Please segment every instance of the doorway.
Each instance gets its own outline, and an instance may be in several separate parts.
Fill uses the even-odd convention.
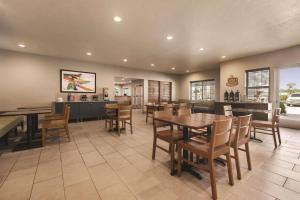
[[[282,114],[281,119],[282,123],[285,127],[296,128],[300,128],[299,121],[300,123],[300,80],[299,76],[300,72],[300,64],[299,66],[279,69],[278,77],[279,95],[279,105],[282,110]]]
[[[115,77],[114,80],[114,92],[115,100],[122,104],[130,104],[132,105],[134,109],[142,109],[144,104],[144,80],[142,79],[129,78],[121,77]]]

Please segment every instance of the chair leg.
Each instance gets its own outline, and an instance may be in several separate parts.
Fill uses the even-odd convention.
[[[152,156],[152,160],[155,160],[156,154],[156,153],[157,139],[155,135],[153,139],[153,143]]]
[[[146,112],[146,125],[148,122],[148,112]]]
[[[212,194],[212,198],[215,200],[217,199],[217,193],[216,184],[215,171],[214,164],[214,160],[213,158],[209,158],[209,164],[210,178],[211,186]]]
[[[251,160],[250,155],[249,143],[246,143],[245,146],[247,160],[248,168],[248,170],[252,170]]]
[[[234,185],[233,177],[232,170],[231,157],[229,152],[227,155],[226,153],[227,166],[229,179],[229,183],[230,185]]]
[[[193,162],[193,152],[190,152],[190,161]]]
[[[272,127],[272,132],[274,143],[275,148],[277,148],[277,145],[276,137],[275,133],[276,135],[274,127]]]
[[[45,146],[46,133],[46,129],[44,128],[42,128],[42,146]]]
[[[69,132],[68,126],[65,126],[65,130],[67,134],[69,141],[70,143],[71,140]]]
[[[173,175],[175,171],[175,145],[173,142],[171,145],[170,151],[171,149],[171,155],[170,153],[171,161],[171,175]]]
[[[281,145],[281,140],[280,129],[278,125],[277,127],[276,130],[277,128],[277,133],[278,137],[279,145]]]
[[[130,120],[130,129],[132,135],[133,133],[132,122]]]
[[[118,119],[117,122],[116,121],[117,124],[118,134],[120,137],[121,132],[120,125],[120,121]]]
[[[237,177],[240,181],[241,177],[241,173],[240,164],[239,160],[238,147],[234,147],[234,155],[236,167],[237,175]]]
[[[179,145],[178,149],[178,153],[177,166],[177,176],[180,177],[181,175],[182,170],[181,169],[182,154],[182,149],[180,145]]]

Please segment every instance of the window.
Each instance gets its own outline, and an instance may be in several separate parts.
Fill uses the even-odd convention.
[[[196,81],[190,82],[190,99],[193,100],[215,100],[215,80],[204,80],[202,81]]]
[[[270,85],[270,69],[268,68],[261,68],[263,69],[247,70],[246,73],[246,92],[248,99],[255,100],[264,101],[262,102],[267,102],[269,101]]]

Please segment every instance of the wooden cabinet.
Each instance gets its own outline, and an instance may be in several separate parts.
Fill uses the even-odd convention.
[[[70,106],[70,121],[78,121],[91,120],[95,119],[96,120],[105,118],[105,105],[109,103],[117,103],[114,101],[104,101],[102,102],[56,102],[52,103],[54,104],[55,113],[59,113],[61,114],[63,113],[64,105],[67,104]]]
[[[172,100],[172,84],[171,82],[161,81],[149,80],[148,83],[148,102],[168,102]]]

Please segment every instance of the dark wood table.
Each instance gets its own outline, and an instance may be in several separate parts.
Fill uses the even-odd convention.
[[[36,141],[34,144],[33,142],[36,138],[36,134],[38,131],[38,115],[41,114],[47,114],[51,113],[51,109],[40,109],[35,108],[31,109],[24,109],[8,111],[1,113],[0,112],[0,116],[26,116],[27,126],[27,142],[18,144],[20,150],[21,149],[26,149],[33,148],[41,146],[41,141]]]
[[[183,139],[187,141],[190,137],[189,132],[190,134],[189,129],[198,129],[207,128],[207,133],[209,138],[211,134],[211,129],[214,120],[220,120],[228,118],[223,115],[219,115],[202,113],[194,113],[194,114],[183,116],[178,116],[174,115],[169,117],[162,117],[156,118],[154,119],[158,120],[176,125],[183,127]],[[200,174],[194,171],[191,166],[186,163],[184,163],[182,168],[183,170],[188,172],[200,179],[202,178]],[[184,150],[183,153],[183,157],[188,160],[188,151]],[[171,174],[172,175],[176,174],[176,171],[172,171]]]

